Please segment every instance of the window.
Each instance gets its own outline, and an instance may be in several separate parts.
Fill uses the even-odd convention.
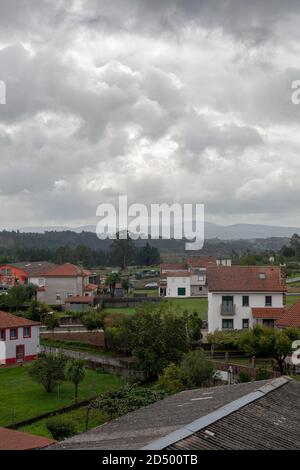
[[[18,338],[18,330],[17,328],[13,328],[11,329],[10,330],[10,340],[17,340]]]
[[[263,326],[267,327],[274,328],[274,319],[263,319]]]
[[[265,296],[265,306],[267,307],[271,307],[272,305],[272,296]]]
[[[4,330],[0,330],[0,341],[5,341],[6,339],[6,331]]]
[[[242,299],[242,306],[245,307],[249,307],[249,296],[243,296]]]
[[[56,294],[56,299],[57,301],[61,300],[61,298],[60,294]]]
[[[260,273],[259,274],[259,279],[266,279],[266,273],[262,273],[264,272]]]
[[[205,281],[205,276],[203,275],[198,275],[198,281],[203,282]]]
[[[223,319],[222,322],[222,329],[233,329],[234,325],[233,319]]]
[[[242,328],[245,329],[249,329],[249,319],[242,319]]]
[[[4,267],[1,272],[2,276],[5,276],[6,274],[6,270]]]
[[[7,269],[7,275],[10,276],[12,275],[12,273],[11,269]]]
[[[186,289],[184,288],[178,288],[178,296],[185,296],[186,294]]]
[[[31,338],[31,328],[29,327],[24,327],[23,332],[23,337],[26,338]]]

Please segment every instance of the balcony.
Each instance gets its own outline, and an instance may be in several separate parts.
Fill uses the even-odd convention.
[[[236,311],[236,305],[234,304],[221,304],[220,309],[220,314],[226,316],[230,316],[235,315]]]

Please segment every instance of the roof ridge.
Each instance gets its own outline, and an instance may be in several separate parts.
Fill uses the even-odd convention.
[[[140,450],[161,450],[172,445],[181,440],[184,439],[205,428],[219,420],[237,411],[243,407],[263,397],[269,393],[292,381],[291,377],[283,376],[279,378],[273,379],[268,383],[258,388],[258,389],[230,402],[214,411],[206,415],[163,437],[151,442]]]

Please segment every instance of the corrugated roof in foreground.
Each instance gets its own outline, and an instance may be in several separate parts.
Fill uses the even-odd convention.
[[[72,437],[51,447],[51,449],[88,449],[111,450],[139,449],[146,446],[151,442],[165,436],[214,411],[256,390],[271,381],[260,381],[239,384],[228,386],[229,385],[185,391],[133,412],[98,427]]]
[[[166,439],[163,448],[170,450],[289,450],[300,449],[300,383],[283,378],[275,380],[272,384],[257,391],[261,395],[257,397],[248,397],[248,403],[245,402],[246,397],[240,401],[240,407],[233,403],[231,412],[224,407],[218,411],[219,416],[206,422],[200,420],[187,426],[184,430],[180,430],[181,437],[178,432],[178,439],[173,435],[173,443],[170,435]],[[151,448],[156,448],[153,444]]]

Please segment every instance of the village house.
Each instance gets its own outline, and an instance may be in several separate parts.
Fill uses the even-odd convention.
[[[25,285],[32,284],[41,287],[45,285],[45,279],[43,275],[44,272],[54,268],[58,265],[48,262],[19,262],[21,263],[4,264],[0,266],[0,283],[1,289],[6,290],[16,285]]]
[[[219,266],[217,265],[227,266],[231,266],[231,259],[227,258],[218,259],[210,256],[194,256],[187,259],[186,263],[176,264],[162,264],[160,268],[160,281],[159,292],[160,296],[173,297],[200,297],[207,296],[207,268],[210,266]]]
[[[69,262],[43,273],[45,280],[45,285],[37,290],[37,300],[44,302],[50,305],[59,305],[63,306],[76,298],[88,298],[86,302],[92,303],[93,300],[97,292],[98,286],[89,282],[91,274],[89,271],[79,266],[74,265]]]
[[[241,330],[252,327],[256,323],[268,326],[274,326],[274,322],[276,318],[284,313],[284,297],[286,290],[286,285],[280,267],[272,266],[226,266],[214,266],[207,269],[208,283],[208,331],[235,329]]]
[[[39,330],[40,324],[22,317],[16,316],[6,312],[0,311],[0,365],[4,365],[20,363],[35,360],[39,352]]]

